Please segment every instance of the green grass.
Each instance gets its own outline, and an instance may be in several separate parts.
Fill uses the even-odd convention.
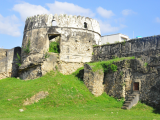
[[[40,120],[44,119],[51,120],[55,119],[68,120],[126,120],[132,119],[145,120],[151,120],[156,119],[156,120],[160,119],[159,111],[139,102],[138,105],[130,110],[124,110],[120,108],[123,104],[123,100],[119,100],[109,96],[105,93],[98,97],[93,96],[86,87],[81,79],[78,78],[79,72],[83,70],[83,68],[81,68],[71,75],[63,75],[57,71],[48,73],[44,76],[38,79],[25,81],[14,78],[8,78],[0,80],[0,120]],[[42,99],[37,103],[31,104],[33,105],[23,106],[23,103],[26,98],[29,98],[40,91],[48,91],[50,95],[43,99]],[[24,112],[19,112],[19,109],[24,109]],[[9,101],[8,99],[13,99]]]
[[[135,59],[135,57],[123,57],[121,58],[117,58],[106,61],[95,62],[91,63],[86,63],[92,67],[92,71],[94,72],[99,70],[102,69],[104,73],[105,71],[107,73],[110,68],[114,73],[117,69],[117,68],[113,63],[113,62],[117,62],[123,60]]]
[[[60,53],[59,43],[57,42],[51,42],[49,48],[49,52]]]

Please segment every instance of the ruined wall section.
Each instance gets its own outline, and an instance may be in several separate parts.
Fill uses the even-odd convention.
[[[117,98],[121,98],[123,97],[127,99],[129,95],[133,93],[135,91],[134,88],[134,83],[138,83],[139,84],[138,89],[140,89],[136,92],[139,92],[140,96],[139,100],[150,105],[156,107],[160,108],[160,87],[159,89],[160,81],[160,57],[151,57],[147,64],[146,63],[143,58],[134,59],[130,60],[125,60],[113,63],[117,66],[117,71],[113,73],[110,69],[107,74],[101,74],[97,71],[98,72],[92,72],[92,66],[88,67],[84,66],[84,77],[83,79],[86,85],[91,92],[95,95],[97,95],[92,91],[95,89],[100,92],[104,92],[102,91],[103,87],[105,92],[109,95]],[[95,84],[94,78],[98,75],[99,79],[96,80],[99,82],[97,86],[93,85]],[[99,85],[101,85],[101,87],[96,87]]]
[[[87,64],[84,64],[84,74],[83,79],[84,83],[91,93],[96,96],[100,96],[104,91],[103,78],[104,80],[104,74],[102,69],[97,70],[99,71],[94,72],[92,71],[92,67]]]
[[[7,64],[7,53],[8,49],[0,49],[0,79],[6,78],[7,76],[7,72],[6,68]]]
[[[15,47],[17,48],[9,49],[0,49],[0,79],[2,79],[8,77],[17,77],[18,75],[18,65],[15,63],[17,63],[16,58],[17,60],[17,52],[20,56],[21,52],[21,48],[19,47]]]
[[[146,56],[146,57],[151,56],[159,56],[160,54],[160,35],[158,35],[156,36],[147,37],[136,39],[130,40],[125,42],[114,44],[105,45],[94,47],[93,50],[94,55],[93,56],[92,61],[107,60],[117,57],[124,57],[133,56],[137,57]]]

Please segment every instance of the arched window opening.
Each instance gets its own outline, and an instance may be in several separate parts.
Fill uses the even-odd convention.
[[[57,26],[57,25],[56,21],[52,21],[52,26]]]
[[[88,23],[84,22],[84,28],[87,28],[87,24]]]

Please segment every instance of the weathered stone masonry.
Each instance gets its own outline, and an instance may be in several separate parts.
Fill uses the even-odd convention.
[[[111,59],[115,57],[124,57],[133,56],[137,57],[146,56],[148,59],[148,56],[156,56],[160,55],[160,35],[156,36],[146,37],[143,38],[135,39],[121,43],[106,45],[98,46],[93,48],[93,52],[94,54],[92,60],[92,61],[107,60]]]
[[[17,77],[18,75],[18,65],[15,63],[17,63],[16,58],[17,60],[17,52],[20,56],[21,52],[21,48],[20,47],[16,47],[12,49],[0,49],[0,79],[2,79],[8,77]]]
[[[100,41],[100,30],[98,22],[96,20],[79,16],[57,15],[37,15],[26,20],[23,39],[22,48],[26,47],[29,41],[30,41],[30,50],[31,50],[29,54],[27,54],[22,50],[21,56],[22,58],[22,64],[19,69],[20,69],[20,78],[25,79],[32,79],[37,77],[35,76],[39,77],[48,71],[53,70],[54,68],[52,64],[53,69],[49,69],[45,72],[44,73],[41,67],[42,66],[44,61],[45,61],[44,57],[49,48],[49,44],[50,38],[53,38],[59,36],[60,38],[60,52],[58,60],[55,55],[54,67],[55,65],[59,66],[59,69],[61,73],[66,74],[70,74],[76,70],[77,68],[82,67],[84,62],[90,62],[92,57],[93,48],[92,45],[98,44]],[[54,21],[58,24],[55,26],[51,26]],[[30,74],[30,73],[33,73],[32,78]],[[45,64],[47,69],[48,64]]]
[[[151,105],[155,107],[160,107],[160,89],[159,91],[160,75],[159,71],[160,69],[160,61],[159,63],[160,57],[160,35],[156,36],[148,37],[140,39],[132,40],[122,43],[106,45],[98,46],[93,48],[94,54],[92,60],[92,62],[99,61],[103,61],[111,59],[117,57],[123,57],[134,56],[137,58],[133,60],[125,60],[114,63],[118,68],[116,72],[110,72],[106,74],[105,75],[101,69],[102,73],[98,72],[93,72],[91,66],[85,67],[84,68],[84,81],[86,85],[91,92],[97,96],[97,94],[93,91],[99,91],[98,95],[101,95],[104,91],[108,94],[117,98],[119,98],[123,97],[127,99],[129,95],[133,93],[134,91],[138,91],[140,95],[140,100]],[[99,79],[94,80],[96,76]],[[98,83],[96,87],[95,85],[95,80],[97,84]],[[104,90],[101,89],[103,88]]]
[[[92,67],[88,65],[85,65],[84,70],[84,82],[88,88],[94,95],[98,96],[105,92],[109,95],[114,96],[112,97],[120,98],[125,97],[123,98],[127,99],[129,95],[135,91],[134,88],[134,83],[138,83],[139,84],[138,89],[140,96],[140,100],[152,106],[160,108],[160,61],[160,57],[151,57],[150,60],[152,60],[148,63],[147,67],[146,65],[142,58],[129,60],[125,60],[114,63],[114,64],[118,66],[118,68],[116,72],[108,71],[110,72],[106,74],[105,75],[101,69],[101,72],[97,71],[98,72],[92,72]],[[99,79],[94,79],[97,78]],[[97,83],[96,85],[94,84]]]

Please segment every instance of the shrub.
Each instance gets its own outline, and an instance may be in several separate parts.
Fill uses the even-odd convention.
[[[29,40],[26,46],[25,47],[24,49],[23,47],[23,51],[28,54],[29,52],[30,54],[30,40]]]
[[[21,66],[21,59],[18,53],[17,54],[17,58],[19,59],[16,59],[17,63],[15,63],[19,66]]]
[[[113,72],[116,72],[117,70],[117,66],[113,64],[111,64],[110,67]]]
[[[51,42],[49,48],[49,52],[60,53],[59,44],[58,42]]]

